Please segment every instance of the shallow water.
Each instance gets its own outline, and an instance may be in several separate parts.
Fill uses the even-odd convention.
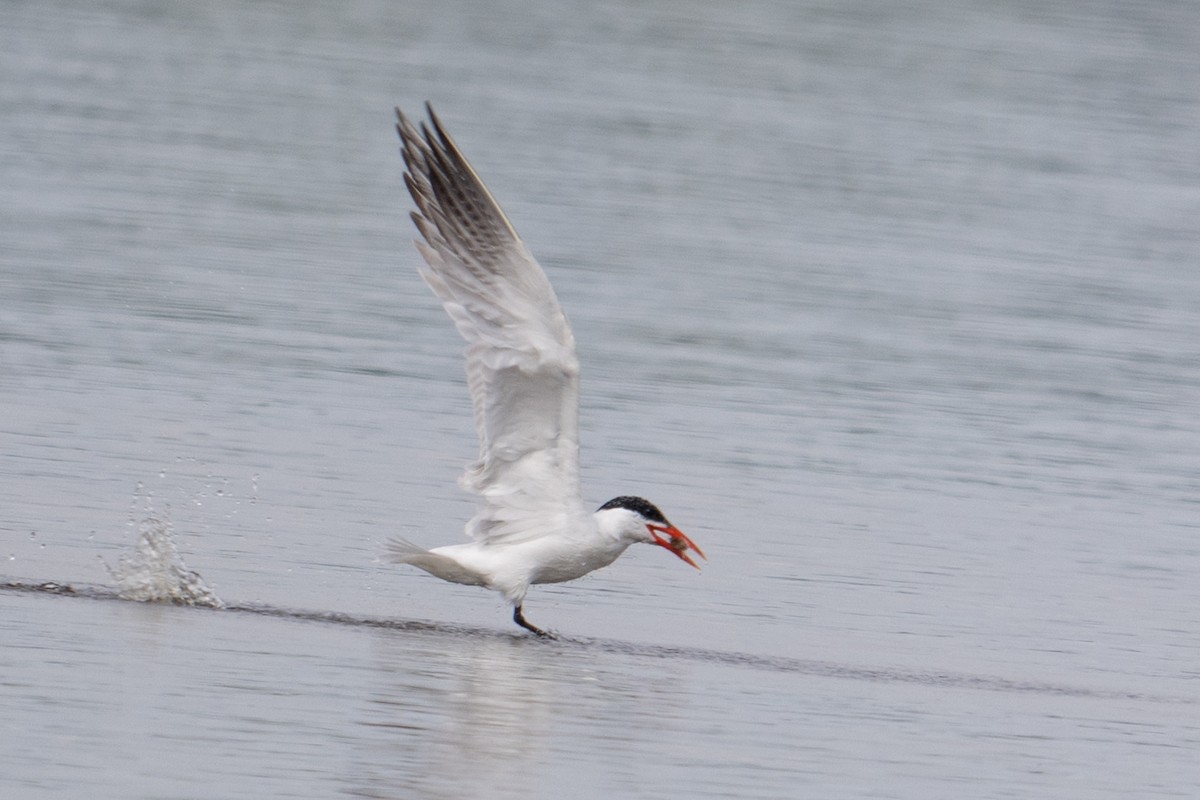
[[[8,7],[0,33],[0,231],[0,642],[0,794],[27,797],[497,796],[1188,797],[1197,794],[1200,524],[1200,270],[1198,11],[1191,5],[1098,4],[1072,12],[1016,3],[960,7],[760,2],[682,12],[670,4],[345,4],[313,7],[55,2]],[[456,334],[417,275],[390,106],[417,110],[430,99],[547,269],[574,325],[583,366],[584,487],[593,503],[634,492],[652,499],[710,555],[702,575],[640,548],[586,581],[533,590],[525,611],[561,641],[524,638],[499,598],[377,561],[389,535],[435,545],[458,540],[472,504],[453,482],[475,450]],[[124,602],[111,569],[136,552],[148,502],[173,530],[173,546],[225,610]]]

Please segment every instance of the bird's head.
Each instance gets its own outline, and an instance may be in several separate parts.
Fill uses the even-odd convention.
[[[621,496],[607,502],[596,511],[596,518],[602,529],[610,530],[626,541],[648,543],[663,547],[691,566],[700,569],[688,552],[693,551],[703,559],[707,560],[702,550],[686,535],[670,523],[656,506],[641,497]]]

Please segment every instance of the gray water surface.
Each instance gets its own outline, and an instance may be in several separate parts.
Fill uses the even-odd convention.
[[[1200,7],[1186,3],[966,3],[381,3],[330,4],[9,3],[0,14],[0,796],[27,798],[621,797],[1120,798],[1200,795],[1200,420]],[[433,545],[458,541],[473,505],[454,480],[476,451],[457,335],[418,275],[390,108],[418,110],[429,98],[547,270],[574,326],[583,367],[583,485],[591,503],[634,492],[651,498],[708,553],[702,575],[646,547],[581,582],[531,591],[526,614],[563,637],[554,643],[523,636],[499,597],[378,561],[389,535]],[[148,516],[171,525],[173,543],[225,609],[120,601],[112,572],[135,548]]]

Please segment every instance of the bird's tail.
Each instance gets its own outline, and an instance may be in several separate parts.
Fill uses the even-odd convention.
[[[401,538],[390,538],[387,543],[385,558],[390,562],[408,564],[415,566],[435,576],[448,581],[467,585],[488,586],[488,581],[484,576],[473,570],[466,567],[454,558],[422,548]]]
[[[429,551],[401,538],[395,537],[387,541],[385,557],[388,562],[397,563],[413,564],[423,556],[428,555]]]

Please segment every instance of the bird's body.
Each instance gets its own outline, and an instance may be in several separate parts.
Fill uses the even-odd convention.
[[[427,552],[428,558],[416,557],[407,561],[445,580],[471,585],[482,585],[498,591],[516,605],[522,600],[529,586],[533,584],[556,583],[577,579],[616,560],[633,541],[600,535],[590,520],[582,518],[576,527],[514,544],[499,547],[481,542],[470,542],[433,548]],[[390,551],[397,555],[404,547],[392,543]]]
[[[446,581],[495,589],[513,603],[515,622],[540,635],[546,634],[523,619],[522,604],[529,585],[573,580],[614,562],[629,545],[640,542],[662,545],[693,566],[688,549],[704,554],[653,505],[639,497],[617,497],[592,514],[580,499],[578,456],[578,366],[573,335],[548,279],[488,191],[430,109],[431,127],[414,125],[397,109],[406,184],[419,210],[411,215],[423,239],[415,242],[427,265],[420,271],[468,344],[466,371],[480,443],[480,458],[467,469],[460,483],[480,496],[480,508],[466,526],[471,542],[426,550],[399,538],[389,543],[389,559],[418,567]]]

